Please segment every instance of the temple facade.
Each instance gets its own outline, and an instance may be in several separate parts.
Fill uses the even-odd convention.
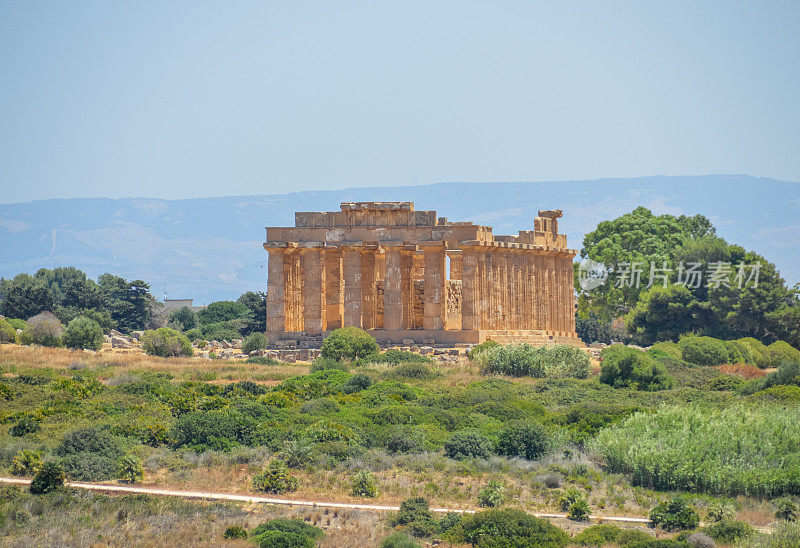
[[[267,227],[264,247],[268,253],[267,336],[273,341],[321,337],[327,332],[346,325],[365,329],[380,341],[408,344],[438,344],[479,343],[484,341],[544,343],[548,341],[581,344],[575,333],[573,275],[572,261],[577,251],[567,248],[566,236],[557,232],[561,210],[538,212],[532,231],[520,231],[517,236],[494,236],[491,227],[465,222],[451,222],[432,211],[415,211],[413,202],[345,202],[337,212],[296,212],[294,227]]]

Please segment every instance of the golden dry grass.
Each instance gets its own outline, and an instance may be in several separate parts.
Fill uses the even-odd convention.
[[[89,368],[97,371],[101,379],[113,377],[124,373],[137,372],[169,373],[188,380],[196,379],[200,373],[206,376],[202,379],[220,382],[250,380],[268,384],[272,381],[280,381],[293,376],[308,373],[308,365],[302,364],[263,365],[223,360],[210,360],[199,358],[164,358],[146,355],[140,352],[123,353],[106,350],[97,352],[35,346],[23,346],[12,344],[1,344],[0,349],[0,367],[6,372],[16,373],[38,368],[67,369],[77,363],[83,364]]]
[[[760,369],[755,366],[747,364],[726,364],[718,367],[719,371],[724,374],[739,376],[745,379],[749,379],[765,377],[767,375],[767,371]]]

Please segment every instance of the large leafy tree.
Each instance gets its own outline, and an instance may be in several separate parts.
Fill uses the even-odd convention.
[[[45,310],[50,311],[54,308],[55,301],[53,292],[47,285],[27,274],[19,274],[12,279],[0,279],[0,313],[6,317],[23,319],[27,319]]]
[[[237,302],[246,306],[251,311],[252,319],[247,328],[247,332],[266,332],[266,294],[262,292],[257,292],[249,291],[242,294],[237,300]]]

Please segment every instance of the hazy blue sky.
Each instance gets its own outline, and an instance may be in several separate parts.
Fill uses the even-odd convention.
[[[800,2],[513,2],[493,1],[413,2],[280,2],[2,1],[0,8],[0,203],[53,197],[106,196],[187,197],[456,181],[548,180],[669,174],[738,173],[800,181]]]

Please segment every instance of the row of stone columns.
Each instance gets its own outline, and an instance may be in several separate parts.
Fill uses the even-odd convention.
[[[360,245],[332,247],[269,247],[267,306],[267,332],[304,331],[312,334],[345,326],[394,331],[413,329],[414,279],[421,274],[424,280],[424,301],[421,327],[425,330],[444,330],[447,310],[446,273],[447,252],[442,242],[421,243],[419,254],[416,246],[394,246]],[[543,330],[574,333],[573,261],[569,254],[499,246],[471,246],[450,254],[450,278],[462,280],[461,328],[465,330]],[[379,315],[378,281],[383,278],[383,314]]]
[[[571,255],[512,248],[476,246],[465,248],[463,252],[462,277],[462,328],[468,330],[544,330],[574,333],[574,300],[572,262]]]

